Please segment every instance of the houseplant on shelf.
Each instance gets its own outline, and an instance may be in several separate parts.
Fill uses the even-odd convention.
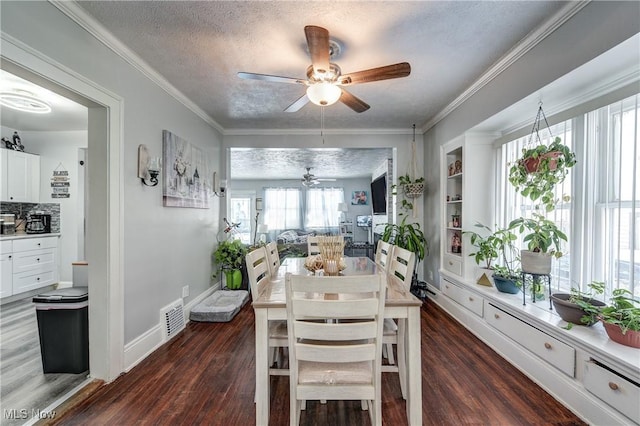
[[[500,263],[493,266],[493,280],[498,291],[511,294],[517,294],[522,286],[522,276],[518,266],[519,260],[518,249],[513,245],[517,238],[509,228],[496,230],[491,236],[494,246],[496,249]]]
[[[562,252],[560,248],[561,241],[567,241],[567,236],[555,223],[539,213],[533,213],[532,218],[518,218],[510,222],[508,229],[513,230],[518,230],[519,234],[524,234],[523,241],[527,246],[528,250],[521,250],[521,266],[523,271],[531,274],[544,275],[549,274],[551,270],[551,261],[552,257],[558,258],[562,257]]]
[[[470,243],[476,250],[468,254],[473,258],[480,268],[480,273],[477,279],[477,284],[489,286],[493,284],[491,278],[493,271],[493,261],[497,259],[500,255],[499,251],[503,244],[501,240],[502,234],[498,233],[493,233],[491,229],[487,226],[478,222],[474,226],[489,232],[489,234],[484,236],[474,231],[463,231],[463,234],[470,235]],[[514,240],[516,239],[515,235],[511,234]]]
[[[620,288],[613,290],[609,306],[603,307],[587,302],[578,301],[578,304],[588,313],[583,320],[588,321],[591,316],[595,316],[602,322],[606,332],[610,339],[620,344],[636,348],[640,348],[640,300],[634,297],[628,289]],[[603,285],[601,291],[605,290]]]
[[[564,145],[559,137],[556,137],[550,145],[540,144],[523,150],[522,156],[516,162],[511,165],[509,172],[509,181],[519,193],[535,202],[539,202],[548,211],[552,211],[557,201],[554,194],[554,188],[565,180],[569,170],[576,162],[575,155],[568,146]]]
[[[229,240],[221,241],[213,254],[214,259],[220,270],[224,271],[225,275],[226,286],[228,289],[235,290],[240,289],[242,284],[242,276],[241,269],[247,253],[247,247],[238,239],[231,239]],[[213,275],[215,278],[216,274]]]
[[[603,294],[605,285],[604,282],[594,281],[586,286],[590,289],[584,292],[578,288],[572,287],[569,293],[558,292],[551,295],[551,300],[556,311],[563,320],[568,323],[567,329],[569,329],[575,324],[590,326],[596,323],[598,319],[596,315],[588,312],[582,307],[586,305],[592,305],[601,308],[606,304],[595,298],[595,294]]]

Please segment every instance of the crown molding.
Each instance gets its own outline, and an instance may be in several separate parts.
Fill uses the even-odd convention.
[[[528,34],[499,60],[495,63],[477,80],[452,102],[441,111],[423,125],[421,129],[423,133],[430,129],[461,105],[477,92],[493,80],[500,74],[556,30],[588,4],[592,0],[578,0],[580,1],[571,2],[564,7],[542,25]]]
[[[172,85],[141,58],[114,36],[103,26],[81,8],[75,1],[53,0],[48,1],[76,23],[120,57],[126,62],[141,73],[175,99],[221,133],[224,131],[223,127],[219,124],[203,110]]]
[[[295,135],[309,135],[321,137],[321,130],[317,128],[315,129],[227,129],[222,134],[226,136],[242,136]],[[330,135],[410,135],[414,131],[411,129],[398,128],[400,129],[323,129],[322,134],[326,136]]]

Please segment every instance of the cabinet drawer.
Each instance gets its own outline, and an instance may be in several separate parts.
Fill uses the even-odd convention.
[[[13,250],[13,241],[9,240],[5,241],[0,241],[0,254],[4,255],[5,254],[10,254]]]
[[[13,275],[13,294],[15,294],[35,289],[56,283],[56,275],[55,271],[48,271],[44,272],[35,273],[31,272],[25,272]]]
[[[462,263],[461,259],[451,256],[444,256],[443,266],[446,270],[455,274],[462,277]]]
[[[443,293],[459,304],[463,306],[482,318],[483,312],[483,305],[484,301],[483,298],[474,293],[447,281],[448,280],[443,280]]]
[[[635,384],[612,372],[592,361],[585,363],[583,383],[587,390],[626,416],[635,421],[640,420],[640,387]]]
[[[485,307],[485,320],[492,326],[560,370],[571,377],[574,377],[575,371],[575,349],[528,324],[497,308],[488,302]]]
[[[30,271],[37,272],[41,272],[54,270],[56,266],[55,251],[54,249],[47,249],[43,250],[34,250],[14,253],[13,258],[13,273],[20,273]]]
[[[13,251],[16,252],[33,250],[49,248],[53,248],[57,247],[57,237],[37,237],[35,238],[29,238],[14,240],[13,243]]]

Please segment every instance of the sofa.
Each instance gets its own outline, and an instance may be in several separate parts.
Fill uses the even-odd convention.
[[[310,236],[315,236],[317,232],[311,231],[306,231],[298,229],[289,229],[291,230],[286,230],[276,236],[276,240],[281,259],[287,256],[294,256],[298,257],[307,255],[307,238]]]

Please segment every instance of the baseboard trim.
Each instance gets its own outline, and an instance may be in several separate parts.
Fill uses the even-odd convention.
[[[129,371],[152,353],[164,343],[164,340],[161,323],[156,325],[125,345],[124,352],[124,371],[127,372]],[[189,314],[192,308],[214,292],[220,289],[220,282],[218,282],[200,294],[184,306],[185,322],[189,322]]]

